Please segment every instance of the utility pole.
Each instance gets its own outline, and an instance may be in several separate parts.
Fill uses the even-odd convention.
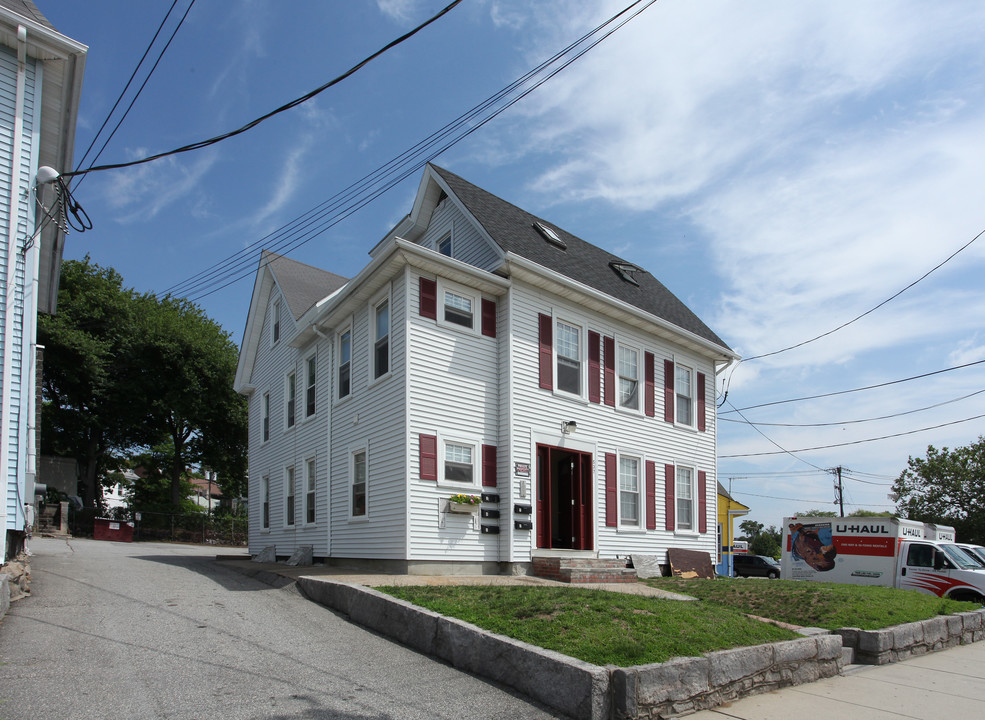
[[[832,471],[837,474],[837,482],[835,487],[836,493],[836,502],[839,506],[840,509],[839,516],[844,517],[843,489],[842,486],[842,466],[839,466]]]

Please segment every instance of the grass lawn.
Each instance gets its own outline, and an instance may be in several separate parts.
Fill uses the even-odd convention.
[[[957,602],[918,592],[882,587],[866,587],[843,584],[751,579],[688,580],[675,578],[661,578],[641,581],[651,586],[696,597],[710,604],[796,625],[826,628],[853,627],[872,630],[978,608],[977,604]]]
[[[794,632],[749,618],[746,613],[796,625],[827,628],[848,627],[876,629],[979,607],[972,603],[959,603],[916,592],[886,588],[789,581],[737,579],[695,580],[665,578],[642,581],[655,587],[699,598],[698,602],[685,602],[574,587],[430,586],[381,587],[376,589],[420,606],[506,636],[599,665],[627,666],[663,662],[673,657],[699,656],[715,650],[768,643],[802,637]]]
[[[714,650],[767,643],[799,637],[796,633],[748,618],[731,608],[700,602],[686,602],[572,587],[419,586],[377,587],[381,591],[448,616],[455,617],[488,630],[595,664],[625,666],[662,662],[676,656],[698,656]]]

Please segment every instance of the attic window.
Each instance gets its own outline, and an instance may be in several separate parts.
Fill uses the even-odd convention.
[[[567,250],[567,245],[560,237],[556,230],[540,222],[538,222],[533,225],[547,241],[551,244],[562,249]]]
[[[633,285],[639,287],[639,283],[635,278],[633,274],[639,272],[644,272],[641,268],[629,263],[619,262],[610,262],[609,265],[620,277],[624,281]]]

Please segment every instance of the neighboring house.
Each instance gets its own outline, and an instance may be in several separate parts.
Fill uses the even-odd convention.
[[[0,211],[0,297],[0,465],[4,497],[0,507],[0,560],[14,555],[23,543],[26,516],[25,503],[33,503],[37,465],[38,392],[41,356],[36,343],[37,313],[54,313],[65,232],[37,205],[36,176],[40,167],[47,166],[58,172],[71,171],[76,119],[87,48],[57,32],[30,0],[0,0]],[[50,209],[53,195],[45,201]]]
[[[734,519],[749,514],[750,508],[735,500],[719,481],[718,486],[718,521],[719,551],[716,571],[720,576],[733,577],[733,565],[732,558],[734,551]]]
[[[250,553],[274,546],[279,557],[308,544],[317,558],[366,560],[402,572],[523,571],[537,553],[603,557],[655,554],[664,562],[669,547],[699,550],[717,558],[715,376],[738,356],[651,274],[552,225],[434,165],[425,169],[411,213],[372,250],[370,263],[352,280],[267,252],[262,255],[252,297],[235,386],[249,398]],[[448,503],[458,492],[482,497],[476,513]]]
[[[223,496],[218,484],[215,479],[214,473],[209,472],[205,478],[191,477],[189,481],[192,485],[192,493],[189,498],[197,505],[211,512],[218,509],[222,505]]]

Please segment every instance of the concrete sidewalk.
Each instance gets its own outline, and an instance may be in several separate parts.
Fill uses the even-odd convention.
[[[903,718],[923,720],[977,720],[985,715],[985,642],[977,642],[883,666],[851,666],[844,675],[821,680],[814,683],[785,688],[777,692],[748,697],[730,704],[688,715],[689,720],[722,720],[726,718],[739,718],[743,720],[789,720],[793,718],[823,718],[827,720],[889,720]]]

